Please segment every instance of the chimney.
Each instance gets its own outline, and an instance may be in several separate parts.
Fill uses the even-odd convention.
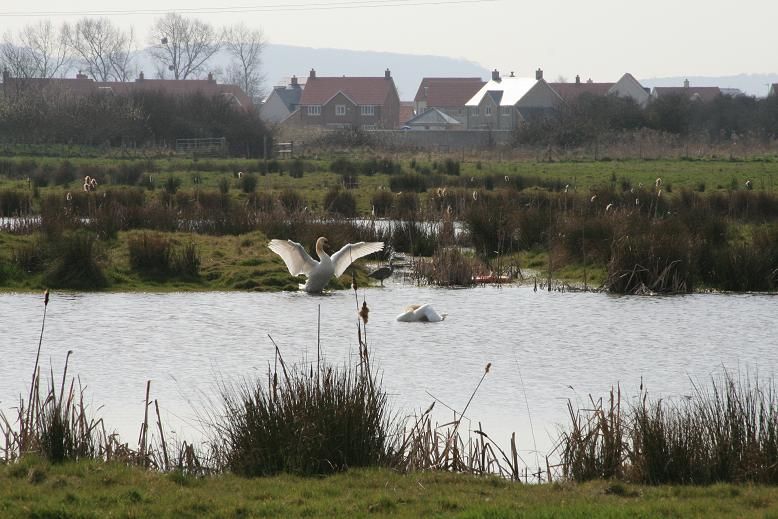
[[[513,78],[514,76],[515,78],[515,74],[514,71],[511,71],[509,75],[509,77]]]
[[[212,72],[209,72],[207,77],[208,81],[214,81],[213,74]]]
[[[492,71],[492,80],[495,81],[501,81],[499,70],[495,69]]]
[[[295,76],[297,75],[293,75],[291,79],[291,86],[295,88],[299,87],[298,78]]]
[[[581,84],[581,80],[580,75],[576,75],[575,79],[575,83],[576,85],[580,85]]]
[[[684,82],[684,88],[688,88],[687,89],[690,87],[690,83],[688,79],[685,79]]]
[[[4,83],[8,82],[10,78],[10,74],[7,68],[4,68],[2,74],[3,83]]]
[[[309,79],[315,79],[316,77],[316,73],[315,69],[312,68],[310,71],[309,75]]]
[[[542,80],[543,78],[543,70],[540,68],[539,67],[536,71],[535,78],[536,76],[536,80]]]
[[[79,71],[76,76],[76,79],[81,79],[83,80],[88,79],[88,76],[80,71]]]
[[[137,81],[143,81],[145,78],[144,73],[141,71],[139,74]]]

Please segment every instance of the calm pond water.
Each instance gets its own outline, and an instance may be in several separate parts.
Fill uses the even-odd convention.
[[[778,297],[769,295],[732,295],[706,294],[672,297],[623,297],[590,293],[533,292],[531,287],[488,287],[454,290],[408,286],[397,283],[361,291],[371,309],[367,337],[396,410],[405,414],[428,407],[433,396],[461,411],[489,361],[493,365],[467,415],[495,439],[506,439],[515,430],[524,459],[535,447],[545,454],[556,440],[559,424],[565,423],[567,398],[584,405],[589,395],[604,396],[611,386],[620,383],[625,398],[635,398],[642,378],[653,397],[679,398],[691,391],[690,378],[704,381],[726,369],[774,374],[778,365]],[[68,350],[73,350],[69,373],[78,374],[93,408],[126,440],[134,445],[142,418],[145,382],[152,379],[152,397],[159,400],[164,420],[180,438],[197,439],[201,435],[196,411],[216,394],[216,381],[263,376],[273,359],[272,335],[288,363],[316,358],[317,312],[321,306],[321,346],[329,362],[353,362],[356,350],[356,302],[351,290],[324,296],[290,293],[51,294],[41,360],[45,372],[52,365],[56,376],[61,370]],[[26,389],[34,363],[43,306],[40,294],[0,294],[0,407],[7,412]],[[449,317],[442,323],[398,323],[393,318],[410,303],[429,303]],[[437,418],[442,424],[452,416],[440,403]]]

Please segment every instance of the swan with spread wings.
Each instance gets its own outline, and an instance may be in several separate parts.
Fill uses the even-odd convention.
[[[382,250],[384,246],[383,242],[362,242],[351,244],[347,244],[330,257],[324,249],[329,246],[327,238],[321,236],[316,242],[316,252],[320,261],[314,260],[305,250],[301,244],[290,240],[284,240],[274,239],[270,241],[269,248],[283,259],[290,273],[295,276],[302,275],[307,276],[307,280],[303,288],[306,292],[315,293],[321,292],[333,276],[337,277],[344,273],[350,264],[359,258]]]

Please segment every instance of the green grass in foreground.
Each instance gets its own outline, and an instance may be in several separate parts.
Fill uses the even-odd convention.
[[[356,470],[330,477],[310,479],[288,476],[245,480],[231,475],[196,479],[176,473],[164,474],[99,462],[83,462],[52,466],[34,459],[28,459],[17,465],[0,466],[0,516],[6,518],[181,517],[429,517],[496,518],[527,517],[778,517],[778,489],[757,486],[717,485],[708,487],[638,486],[606,482],[578,484],[523,485],[493,478],[480,478],[444,473],[421,473],[402,475],[386,470]]]

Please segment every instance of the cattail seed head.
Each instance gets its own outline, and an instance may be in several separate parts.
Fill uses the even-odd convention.
[[[363,300],[363,304],[359,313],[360,316],[364,324],[367,324],[368,320],[369,309],[366,303]]]
[[[487,363],[486,367],[485,368],[485,373],[489,373],[491,367],[491,363]]]
[[[46,289],[44,293],[44,305],[47,306],[49,302],[50,296],[49,289]]]

